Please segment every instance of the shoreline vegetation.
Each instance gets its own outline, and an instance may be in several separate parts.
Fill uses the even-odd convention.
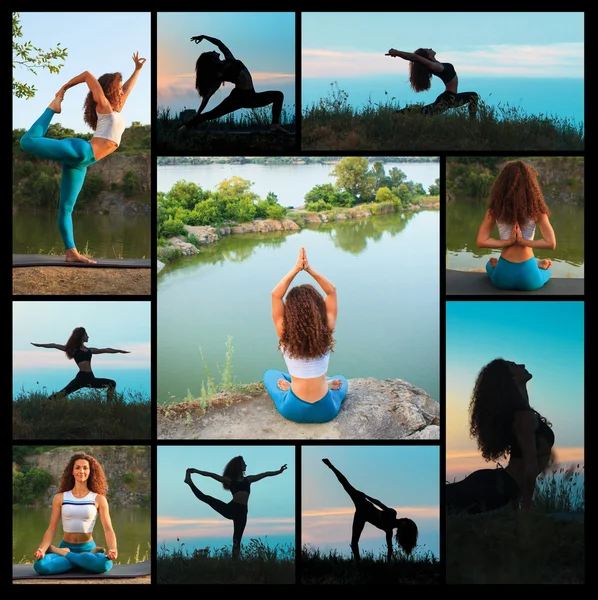
[[[168,193],[158,192],[157,222],[158,258],[162,263],[168,263],[186,254],[195,254],[200,245],[214,242],[227,235],[250,232],[290,231],[331,221],[364,218],[399,211],[417,211],[425,209],[439,210],[439,178],[425,190],[422,184],[407,180],[406,174],[394,166],[387,175],[383,164],[380,160],[371,164],[366,157],[343,157],[335,165],[329,174],[336,178],[335,182],[316,185],[304,196],[305,204],[300,207],[286,207],[280,204],[278,196],[271,191],[264,200],[250,190],[253,183],[236,175],[221,182],[214,191],[204,190],[197,184],[183,180],[176,182]]]

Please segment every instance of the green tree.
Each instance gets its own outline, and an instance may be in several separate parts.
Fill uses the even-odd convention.
[[[33,45],[31,42],[19,42],[18,39],[23,37],[22,29],[20,21],[20,13],[12,12],[12,36],[13,70],[12,90],[15,97],[28,99],[34,97],[37,91],[34,85],[18,81],[14,75],[14,70],[16,66],[22,67],[31,73],[37,76],[39,69],[48,69],[50,73],[58,74],[65,63],[55,62],[64,60],[68,56],[68,52],[66,48],[61,48],[58,42],[56,48],[46,51]]]
[[[431,196],[437,196],[440,194],[439,185],[439,178],[435,179],[434,184],[430,185],[428,188],[428,194]]]
[[[377,203],[384,202],[391,202],[396,204],[400,203],[399,198],[392,193],[388,187],[383,187],[378,189],[376,193],[375,200]]]
[[[175,183],[166,195],[168,201],[191,211],[199,201],[200,202],[205,199],[205,194],[200,186],[192,182],[182,180]]]
[[[369,164],[367,158],[363,157],[345,157],[338,162],[331,172],[331,176],[336,177],[335,188],[339,190],[348,192],[353,198],[357,199],[361,202],[365,202],[374,197],[374,183],[375,179],[374,175],[368,173]]]

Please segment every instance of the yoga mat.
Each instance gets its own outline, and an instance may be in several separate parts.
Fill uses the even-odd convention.
[[[100,574],[89,573],[77,568],[65,573],[54,575],[38,575],[35,571],[32,564],[13,564],[13,579],[55,579],[78,578],[90,579],[121,578],[128,578],[141,577],[151,575],[151,564],[150,559],[139,563],[115,565],[106,573]]]
[[[106,268],[150,268],[151,264],[151,259],[124,259],[92,258],[98,262],[96,264],[75,262],[66,262],[64,255],[47,255],[25,254],[13,254],[13,267],[46,266],[77,267],[91,268],[95,267]]]

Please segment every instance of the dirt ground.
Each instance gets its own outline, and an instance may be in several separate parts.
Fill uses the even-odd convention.
[[[42,267],[21,267],[13,268],[12,280],[13,288],[13,295],[143,295],[151,296],[152,273],[150,268],[117,268],[44,266]]]

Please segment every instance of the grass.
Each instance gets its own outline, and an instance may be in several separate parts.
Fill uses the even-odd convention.
[[[583,481],[583,467],[578,466],[567,469],[553,469],[539,477],[533,500],[533,509],[529,514],[512,512],[509,508],[480,515],[446,514],[446,562],[447,584],[525,584],[574,584],[585,583],[585,546],[584,541],[585,489]]]
[[[272,547],[268,545],[267,539],[252,538],[249,543],[241,545],[241,556],[237,559],[232,559],[232,546],[186,550],[183,542],[178,549],[169,550],[162,546],[156,560],[157,584],[295,584],[295,550],[293,545],[276,545]]]
[[[13,400],[12,421],[12,439],[38,439],[57,440],[80,439],[87,440],[104,439],[151,439],[152,407],[149,398],[138,392],[126,391],[122,393],[116,392],[113,402],[107,402],[105,390],[88,390],[70,395],[64,399],[49,400],[47,393],[38,391],[30,392],[21,391]]]
[[[387,563],[385,550],[376,555],[372,552],[361,552],[362,557],[359,562],[354,561],[352,557],[345,556],[336,551],[332,550],[326,554],[315,548],[304,545],[301,556],[301,580],[304,584],[443,584],[440,561],[431,552],[417,549],[409,557],[400,550],[396,550],[391,561]]]
[[[324,151],[385,150],[389,151],[490,150],[526,151],[563,150],[584,150],[585,142],[583,125],[577,125],[567,119],[542,114],[530,115],[518,107],[503,105],[492,106],[481,100],[476,119],[470,119],[466,107],[451,109],[445,113],[433,116],[423,116],[415,110],[405,115],[395,113],[401,106],[393,99],[383,103],[374,103],[370,101],[360,108],[352,107],[348,101],[348,95],[334,83],[327,97],[303,109],[302,122],[301,146],[304,151]]]

